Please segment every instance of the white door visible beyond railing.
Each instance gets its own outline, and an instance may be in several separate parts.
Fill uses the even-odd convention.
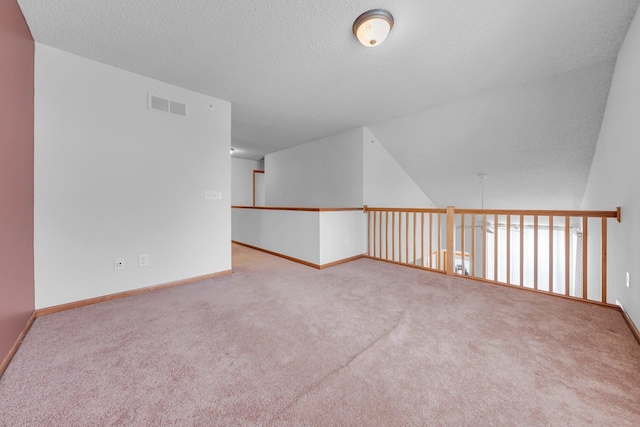
[[[607,233],[609,221],[620,220],[620,209],[613,211],[505,210],[456,209],[452,206],[445,209],[408,209],[371,207],[365,206],[368,220],[368,256],[372,258],[450,274],[456,274],[494,283],[511,285],[570,298],[607,303]]]

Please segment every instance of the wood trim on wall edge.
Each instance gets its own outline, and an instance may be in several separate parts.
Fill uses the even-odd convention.
[[[252,175],[252,203],[254,208],[256,205],[256,173],[260,173],[265,174],[264,170],[258,170],[254,169]]]
[[[618,306],[619,310],[630,329],[632,333],[640,345],[640,332],[628,314],[625,310],[623,306],[619,305]]]
[[[324,269],[332,267],[338,265],[346,263],[359,259],[363,258],[367,255],[365,254],[362,254],[354,256],[347,258],[346,258],[329,263],[324,264],[320,265],[319,269]]]
[[[31,315],[26,324],[0,365],[0,378],[2,376],[11,361],[36,318],[42,316],[72,309],[104,302],[128,297],[158,290],[170,288],[204,280],[231,274],[233,270],[226,270],[220,272],[181,280],[142,288],[93,298],[78,301],[35,310]]]
[[[104,302],[128,297],[145,293],[174,287],[184,285],[203,280],[214,278],[231,274],[233,270],[226,270],[219,272],[180,280],[163,284],[150,286],[123,292],[111,294],[63,304],[39,309],[35,310],[35,316],[38,317],[50,314]]]
[[[355,211],[363,211],[363,208],[358,207],[356,208],[324,208],[302,207],[281,207],[259,206],[244,206],[232,205],[231,208],[234,209],[243,209],[262,210],[285,211],[292,211],[315,212],[332,212]]]
[[[238,241],[232,240],[232,243],[252,249],[256,250],[288,260],[294,262],[314,268],[320,270],[331,267],[358,259],[366,257],[366,254],[362,254],[329,263],[323,264],[322,265],[313,263],[296,258],[285,255],[265,249],[259,247],[244,243]]]
[[[20,333],[16,339],[14,343],[0,365],[0,378],[1,378],[18,349],[24,338],[28,332],[36,317],[35,310],[29,318],[25,326]]]

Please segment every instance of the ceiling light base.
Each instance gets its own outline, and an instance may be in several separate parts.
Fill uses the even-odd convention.
[[[353,33],[364,46],[369,47],[374,47],[382,44],[387,37],[394,24],[394,19],[389,11],[382,9],[372,9],[360,15],[355,21],[352,28]]]

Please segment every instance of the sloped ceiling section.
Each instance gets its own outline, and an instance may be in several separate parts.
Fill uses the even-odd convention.
[[[372,126],[371,130],[436,205],[478,208],[482,207],[482,184],[478,174],[485,174],[484,187],[484,208],[556,209],[578,209],[581,204],[603,116],[615,61],[606,61],[594,65],[519,86],[486,92],[470,98],[380,125]]]
[[[610,77],[599,74],[606,69],[610,70],[640,0],[379,0],[270,1],[242,0],[139,0],[135,1],[73,0],[19,0],[35,41],[233,103],[232,143],[238,155],[253,158],[355,128],[380,124],[429,110],[436,115],[457,105],[480,103],[487,97],[486,109],[513,91],[534,99],[533,106],[547,107],[535,89],[579,70],[592,75],[595,87],[578,87],[566,77],[572,93],[591,92],[596,103],[589,111],[600,111],[606,91]],[[550,127],[533,139],[539,144],[557,143],[557,136],[580,126],[563,127],[567,120],[526,122],[523,115],[517,117],[520,129],[495,130],[501,138],[467,138],[452,138],[468,150],[490,153],[500,144],[501,156],[509,158],[508,166],[497,160],[469,166],[465,173],[486,172],[488,184],[510,168],[528,170],[527,164],[540,164],[549,158],[533,145],[510,145],[516,133],[521,140],[532,140],[525,133],[544,124]],[[387,8],[395,17],[394,29],[384,44],[374,49],[362,47],[350,31],[356,16],[373,7]],[[437,204],[456,202],[451,189],[439,195],[432,191],[443,179],[429,183],[432,175],[417,174],[411,162],[401,161],[398,153],[414,153],[416,159],[424,155],[421,139],[418,144],[415,139],[378,136]],[[581,152],[593,139],[591,134],[584,138],[562,138],[563,151]],[[450,133],[461,132],[464,127],[479,130],[469,115],[452,120]],[[573,205],[583,194],[564,194],[564,205]],[[444,145],[439,132],[428,144]],[[470,180],[460,177],[459,185],[473,186]],[[572,110],[557,100],[556,110]],[[590,130],[600,121],[586,125]],[[529,111],[533,117],[545,114]],[[588,158],[594,149],[586,148]],[[449,163],[452,170],[460,165]]]
[[[578,209],[582,201],[604,111],[615,61],[610,60],[523,85],[489,91],[473,97],[380,125],[372,126],[371,130],[436,205],[470,208],[488,208],[555,209]],[[478,174],[485,174],[483,201],[482,182]]]

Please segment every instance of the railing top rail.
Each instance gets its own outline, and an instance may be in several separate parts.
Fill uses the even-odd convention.
[[[492,215],[496,214],[501,215],[549,216],[567,217],[615,218],[620,222],[620,207],[613,211],[581,210],[538,210],[516,209],[462,209],[454,208],[454,214],[463,214]],[[400,212],[435,213],[446,213],[448,209],[442,208],[399,208],[373,207],[365,206],[364,211]]]
[[[429,213],[446,213],[446,209],[440,208],[395,208],[375,207],[371,207],[365,206],[364,211],[371,211],[394,212],[409,212],[414,213],[412,212],[422,213],[420,212]]]
[[[238,209],[268,210],[294,211],[317,212],[327,212],[350,211],[361,211],[364,209],[361,207],[345,208],[335,208],[313,207],[292,207],[270,206],[237,206],[235,205],[231,208]]]
[[[576,210],[529,210],[495,209],[455,209],[455,214],[487,214],[510,215],[541,216],[556,216],[583,217],[606,218],[618,218],[619,212],[617,211]]]

